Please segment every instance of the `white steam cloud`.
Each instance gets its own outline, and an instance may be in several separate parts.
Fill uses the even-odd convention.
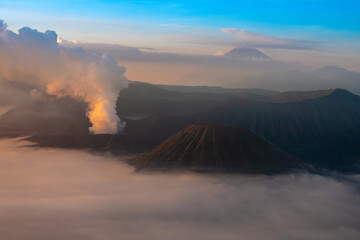
[[[138,240],[198,239],[215,240],[221,239],[232,240],[244,239],[255,240],[340,240],[360,240],[360,194],[356,183],[341,181],[332,178],[309,174],[293,174],[277,176],[247,175],[199,174],[134,174],[132,168],[121,162],[119,158],[90,154],[85,152],[54,149],[37,149],[17,148],[14,140],[0,140],[0,233],[1,239],[12,240],[111,240],[115,239]]]
[[[46,31],[42,33],[27,27],[20,29],[17,34],[7,29],[7,24],[0,20],[0,80],[26,82],[37,86],[45,91],[49,94],[61,97],[68,96],[82,99],[89,104],[88,115],[90,121],[93,125],[90,129],[91,133],[100,134],[104,133],[115,134],[125,125],[120,120],[116,113],[115,106],[120,91],[128,86],[128,81],[124,76],[125,68],[118,65],[116,61],[109,55],[105,54],[101,56],[94,54],[90,55],[85,53],[81,48],[71,48],[60,46],[57,41],[58,37],[54,31]]]

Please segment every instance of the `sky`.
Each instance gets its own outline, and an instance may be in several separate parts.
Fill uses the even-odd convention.
[[[220,1],[216,0],[148,1],[118,1],[108,0],[50,1],[40,0],[18,1],[20,0],[0,1],[0,18],[6,22],[9,29],[15,32],[22,27],[27,26],[43,31],[48,29],[55,30],[61,38],[71,41],[78,41],[84,43],[97,43],[116,44],[163,52],[186,54],[202,54],[213,55],[226,52],[235,47],[252,47],[260,49],[267,54],[277,60],[300,63],[304,65],[320,67],[327,65],[336,65],[355,71],[360,71],[360,13],[360,2],[353,0],[286,0]]]
[[[298,38],[302,40],[332,43],[333,41],[339,44],[359,40],[360,30],[360,18],[358,13],[360,9],[360,2],[352,0],[339,1],[331,0],[265,0],[243,1],[189,0],[177,1],[104,1],[94,0],[70,1],[66,0],[62,1],[16,1],[0,1],[0,15],[8,22],[10,29],[14,30],[27,25],[43,30],[49,29],[56,29],[59,35],[69,39],[82,41],[116,43],[130,44],[134,39],[138,38],[135,43],[139,44],[158,39],[163,35],[185,35],[189,34],[210,36],[216,33],[222,36],[221,29],[228,28],[242,29],[264,35],[282,38]],[[333,39],[327,39],[329,35]]]

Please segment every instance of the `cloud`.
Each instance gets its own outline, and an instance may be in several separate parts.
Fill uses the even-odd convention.
[[[6,30],[7,26],[7,25],[4,21],[0,19],[0,32],[2,32]]]
[[[0,162],[0,234],[3,239],[11,240],[15,239],[38,240],[52,239],[57,240],[67,239],[88,240],[105,239],[125,239],[129,240],[152,239],[160,240],[171,239],[214,239],[289,240],[315,239],[324,240],[344,239],[353,240],[360,238],[360,225],[358,218],[360,213],[358,184],[354,183],[311,174],[292,174],[279,176],[202,174],[135,174],[132,168],[120,161],[127,159],[76,151],[53,149],[40,149],[18,148],[23,143],[12,140],[0,140],[1,157]]]
[[[227,51],[218,51],[217,54],[208,55],[202,54],[182,54],[165,52],[147,51],[143,51],[141,48],[131,47],[113,44],[97,44],[81,43],[76,45],[87,51],[85,52],[99,54],[105,52],[111,52],[112,56],[118,61],[141,62],[153,62],[162,63],[186,63],[203,65],[207,64],[222,65],[234,64],[238,65],[245,64],[252,64],[256,65],[258,62],[250,60],[242,60],[240,61],[225,57],[222,55]],[[276,61],[268,61],[268,64],[275,64]],[[282,66],[287,64],[282,62],[276,62]]]
[[[62,46],[58,44],[58,37],[56,32],[48,30],[43,33],[28,27],[21,28],[17,34],[11,31],[6,29],[6,25],[2,20],[0,23],[0,80],[27,83],[36,86],[49,94],[61,97],[69,96],[75,98],[79,98],[89,103],[88,116],[93,125],[89,130],[94,133],[108,133],[113,134],[124,127],[116,113],[115,106],[120,91],[127,87],[128,82],[124,76],[125,68],[118,65],[116,61],[108,54],[88,54],[81,48],[77,46],[73,47]]]
[[[231,82],[236,82],[241,83],[242,78],[248,76],[261,73],[263,74],[288,70],[300,67],[296,64],[277,61],[275,57],[268,61],[257,61],[245,59],[234,59],[222,56],[228,51],[219,51],[216,55],[188,54],[181,54],[152,51],[144,51],[138,48],[118,45],[102,44],[92,44],[80,43],[79,46],[90,54],[100,54],[104,52],[111,52],[112,56],[123,65],[126,65],[127,69],[126,75],[130,80],[165,84],[206,85],[223,86]]]
[[[57,43],[63,45],[70,45],[70,47],[74,47],[74,45],[82,43],[81,42],[76,40],[68,41],[58,36],[57,39]]]
[[[272,37],[255,33],[241,29],[230,29],[223,28],[225,29],[220,30],[225,33],[231,34],[236,36],[237,38],[238,45],[245,47],[263,48],[286,49],[304,50],[308,50],[316,48],[317,43],[313,42],[307,41],[294,40],[279,38]]]
[[[216,51],[214,55],[217,56],[222,56],[227,52],[223,51],[219,50],[221,51]]]
[[[4,81],[0,81],[0,106],[15,106],[23,104],[29,101],[30,97],[30,93],[29,93],[33,87],[31,86],[26,85],[17,83]]]

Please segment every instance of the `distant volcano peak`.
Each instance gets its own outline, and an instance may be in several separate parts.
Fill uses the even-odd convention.
[[[252,48],[235,48],[230,51],[224,54],[224,56],[235,59],[244,60],[263,60],[272,59],[260,51],[256,49]]]

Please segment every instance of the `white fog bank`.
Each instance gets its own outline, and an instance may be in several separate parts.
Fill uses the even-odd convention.
[[[301,239],[360,239],[360,195],[356,184],[311,174],[294,174],[279,176],[265,176],[185,174],[144,174],[134,173],[132,168],[123,163],[120,159],[109,156],[97,155],[85,152],[53,149],[41,149],[19,148],[22,143],[14,140],[0,140],[0,238],[8,240],[21,240],[25,239],[38,240],[72,240],[154,239],[158,240],[167,239],[228,239],[266,240]]]

